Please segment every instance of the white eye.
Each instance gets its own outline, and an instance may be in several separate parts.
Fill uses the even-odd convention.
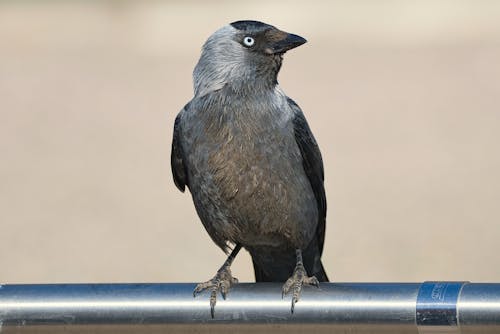
[[[245,37],[243,41],[244,45],[248,46],[249,47],[253,46],[255,42],[254,38],[253,38],[249,36],[248,36],[246,37]]]

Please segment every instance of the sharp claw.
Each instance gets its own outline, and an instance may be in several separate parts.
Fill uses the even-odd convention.
[[[211,317],[214,318],[215,316],[215,307],[217,300],[217,295],[220,290],[223,299],[226,300],[227,296],[232,285],[238,282],[238,280],[232,277],[229,269],[223,270],[219,270],[214,278],[206,282],[198,284],[195,288],[193,292],[193,297],[196,297],[199,293],[208,289],[210,292],[210,307]]]
[[[193,291],[193,296],[194,298],[204,289],[201,289],[199,284],[198,284]]]
[[[212,288],[210,299],[211,316],[213,319],[215,314],[216,296],[217,292],[217,288],[213,287],[215,288]]]
[[[292,290],[293,292],[291,304],[291,312],[293,315],[295,308],[295,304],[299,301],[302,288],[305,285],[313,285],[319,288],[319,283],[318,279],[314,276],[308,277],[306,272],[303,266],[297,265],[291,277],[287,280],[283,286],[282,291],[282,299]]]
[[[310,284],[315,286],[315,287],[319,288],[319,280],[314,276],[312,277],[311,278],[311,282]]]
[[[224,300],[226,300],[227,292],[228,294],[229,288],[231,283],[226,281],[222,281],[224,282],[221,282],[220,287],[221,294]]]

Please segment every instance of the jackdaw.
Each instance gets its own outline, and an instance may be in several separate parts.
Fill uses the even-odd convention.
[[[208,288],[211,293],[210,300],[212,318],[218,291],[225,298],[231,286],[239,281],[231,275],[230,266],[242,246],[252,255],[256,282],[283,282],[282,297],[292,291],[292,314],[303,285],[319,286],[319,282],[328,282],[321,260],[325,234],[326,203],[322,157],[315,139],[299,106],[282,91],[277,80],[284,53],[307,42],[303,37],[282,31],[273,26],[257,21],[237,21],[223,27],[210,36],[202,48],[201,56],[194,70],[194,97],[180,112],[175,119],[171,159],[172,172],[176,186],[183,192],[187,186],[191,193],[197,213],[211,238],[221,249],[230,255],[212,279],[196,286],[193,296]]]

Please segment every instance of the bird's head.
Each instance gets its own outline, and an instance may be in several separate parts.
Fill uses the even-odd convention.
[[[269,87],[277,84],[277,75],[281,66],[283,53],[305,43],[305,39],[299,36],[282,31],[273,26],[257,21],[237,21],[223,27],[210,36],[202,48],[202,54],[193,74],[195,94],[199,96],[220,89],[228,84],[237,90],[246,88],[255,89],[259,87]]]

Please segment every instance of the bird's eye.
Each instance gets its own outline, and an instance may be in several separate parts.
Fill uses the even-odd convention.
[[[243,39],[243,41],[244,45],[249,47],[253,46],[255,42],[254,38],[253,38],[249,36],[248,36]]]

